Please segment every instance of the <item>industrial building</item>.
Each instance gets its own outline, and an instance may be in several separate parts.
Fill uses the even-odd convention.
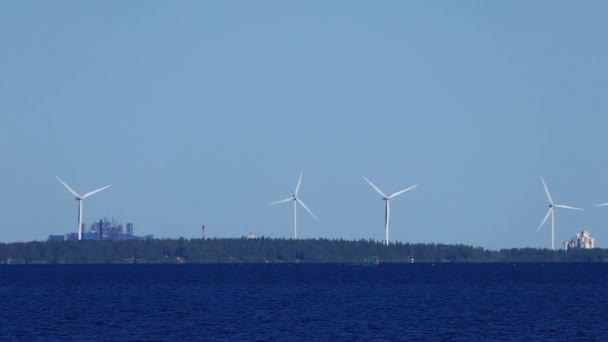
[[[564,250],[575,249],[594,249],[594,238],[592,238],[588,230],[584,230],[580,233],[577,233],[571,240],[564,242]]]
[[[92,224],[87,231],[86,226],[83,222],[83,240],[91,240],[95,241],[108,240],[116,241],[117,240],[130,240],[149,239],[153,239],[153,235],[147,235],[142,237],[136,236],[132,233],[134,232],[133,223],[126,223],[126,233],[123,229],[123,225],[118,223],[114,218],[110,219],[104,218]],[[68,233],[64,235],[49,235],[48,241],[78,241],[78,233]]]

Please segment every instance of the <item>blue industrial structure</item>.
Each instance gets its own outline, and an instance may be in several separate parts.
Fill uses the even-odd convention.
[[[93,224],[89,228],[83,235],[83,240],[91,240],[95,241],[108,240],[116,241],[117,240],[128,240],[153,239],[153,235],[148,235],[141,237],[133,235],[133,223],[126,223],[126,232],[124,232],[122,224],[119,224],[113,219],[104,218]],[[68,241],[77,240],[78,235],[75,233],[68,233],[64,235],[49,235],[48,241]]]

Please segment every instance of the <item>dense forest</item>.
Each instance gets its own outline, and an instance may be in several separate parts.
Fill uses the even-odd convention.
[[[382,242],[368,240],[351,241],[343,240],[311,239],[303,240],[260,238],[252,239],[241,238],[237,239],[160,239],[113,241],[82,241],[46,242],[0,243],[0,264],[72,264],[95,263],[338,263],[361,264],[421,262],[425,263],[510,262],[608,262],[608,250],[603,249],[558,251],[528,248],[493,251],[465,245],[393,243],[386,247]]]

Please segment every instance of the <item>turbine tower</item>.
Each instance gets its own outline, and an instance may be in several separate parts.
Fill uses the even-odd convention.
[[[270,203],[269,205],[273,205],[286,202],[293,201],[293,208],[294,230],[294,239],[298,239],[297,232],[297,205],[298,203],[315,219],[316,219],[315,215],[311,211],[298,196],[301,183],[303,174],[303,170],[302,170],[299,177],[294,193],[291,197],[285,199]]]
[[[541,223],[537,229],[539,231],[551,215],[551,250],[555,250],[554,242],[555,234],[555,216],[554,214],[555,208],[560,208],[567,209],[578,210],[582,211],[584,209],[559,204],[555,204],[552,198],[544,179],[541,176],[541,180],[549,203],[549,209],[546,215]]]
[[[78,194],[63,181],[59,177],[55,176],[65,187],[71,194],[75,196],[75,198],[78,202],[78,241],[83,239],[82,223],[83,201],[84,199],[89,197],[97,193],[110,187],[112,185],[108,185],[93,191],[89,192],[82,196]]]
[[[368,179],[365,177],[363,177],[366,182],[380,195],[385,202],[385,240],[387,247],[389,244],[389,232],[390,210],[390,200],[402,194],[419,186],[420,185],[414,185],[410,187],[400,191],[394,193],[389,196],[386,195]]]

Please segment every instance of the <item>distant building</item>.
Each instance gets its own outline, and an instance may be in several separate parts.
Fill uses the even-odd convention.
[[[121,240],[123,236],[123,226],[119,224],[113,219],[110,220],[106,218],[100,220],[100,221],[91,225],[89,232],[96,234],[98,240]]]
[[[126,223],[126,235],[133,236],[133,223]]]
[[[64,235],[49,235],[47,241],[52,242],[63,242],[65,238]]]
[[[584,230],[580,233],[576,234],[571,240],[564,242],[564,250],[575,249],[594,249],[594,239],[590,235],[589,231]]]
[[[83,240],[92,241],[98,240],[98,234],[95,232],[88,232],[83,234]]]
[[[247,238],[248,239],[256,239],[257,237],[255,233],[250,233],[252,232],[248,233]]]
[[[126,223],[126,230],[123,230],[123,225],[118,223],[114,218],[108,219],[109,218],[104,218],[90,225],[89,230],[83,229],[83,240],[98,240],[96,241],[109,240],[115,241],[122,240],[131,240],[154,239],[154,236],[150,234],[142,237],[133,235],[134,230],[133,227],[133,223]],[[64,235],[49,235],[48,241],[74,241],[78,240],[78,233],[68,233]]]
[[[205,239],[205,225],[202,225],[202,233],[201,238],[204,239]]]
[[[98,224],[96,228],[94,224],[91,228],[91,231],[97,233],[97,238],[99,241],[103,240],[104,235],[102,234],[104,233],[103,228],[103,220],[100,219],[99,223]]]
[[[78,234],[76,233],[68,233],[64,235],[64,241],[77,241],[78,239]]]

